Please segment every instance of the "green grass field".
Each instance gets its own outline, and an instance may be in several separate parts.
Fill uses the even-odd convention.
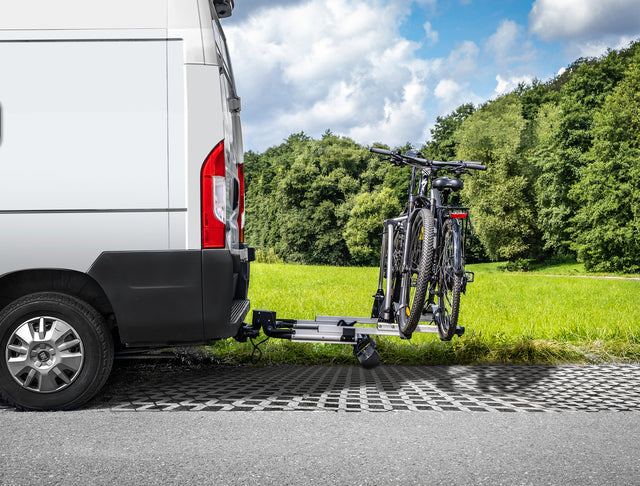
[[[592,278],[585,275],[580,265],[572,264],[540,268],[533,272],[521,273],[500,272],[496,264],[468,265],[476,275],[475,282],[468,285],[467,294],[462,296],[459,324],[466,327],[465,335],[446,343],[440,341],[437,335],[415,335],[410,341],[394,338],[377,338],[378,349],[384,362],[414,364],[508,362],[553,363],[567,362],[640,361],[640,279]],[[251,268],[250,296],[253,309],[276,310],[279,318],[313,318],[318,315],[369,316],[371,311],[372,295],[376,292],[378,268],[329,267],[254,263]],[[271,339],[261,347],[264,354],[262,361],[270,363],[354,363],[351,346],[335,344],[305,344]],[[238,363],[250,361],[252,345],[229,340],[218,343],[209,349],[221,361]]]

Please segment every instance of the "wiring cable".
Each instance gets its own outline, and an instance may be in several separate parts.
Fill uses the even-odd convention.
[[[256,343],[255,343],[253,338],[249,338],[250,343],[252,344],[253,348],[251,355],[251,363],[253,364],[257,364],[261,359],[263,354],[262,353],[261,349],[258,347],[270,339],[269,335],[262,340]],[[257,351],[258,354],[257,359],[255,356]]]

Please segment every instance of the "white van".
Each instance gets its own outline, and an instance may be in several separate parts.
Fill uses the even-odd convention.
[[[204,342],[236,335],[250,306],[247,297],[251,251],[243,242],[244,206],[243,152],[239,112],[240,103],[219,18],[231,15],[234,0],[0,0],[0,394],[10,403],[26,409],[70,409],[85,403],[102,387],[110,371],[115,349],[131,349]]]

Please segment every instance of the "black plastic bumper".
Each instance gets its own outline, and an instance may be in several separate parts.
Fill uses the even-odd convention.
[[[113,308],[120,337],[123,344],[135,346],[155,346],[204,342],[213,339],[233,337],[237,332],[248,309],[247,295],[249,279],[249,252],[247,248],[232,252],[226,249],[118,252],[105,252],[96,261],[88,273],[102,286]]]

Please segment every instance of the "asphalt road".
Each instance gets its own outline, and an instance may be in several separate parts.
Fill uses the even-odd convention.
[[[104,390],[84,410],[62,413],[27,413],[0,406],[0,485],[85,484],[187,485],[192,484],[428,484],[432,485],[501,484],[615,485],[640,484],[640,365],[576,366],[523,366],[425,367],[382,366],[368,371],[356,366],[194,367],[165,364],[125,366],[118,364]]]
[[[601,485],[637,484],[640,479],[639,414],[634,412],[582,412],[514,414],[471,412],[390,412],[381,414],[337,412],[119,412],[87,410],[67,413],[31,413],[1,412],[0,484],[6,485],[57,484],[349,484],[464,484],[511,485],[524,484]]]

